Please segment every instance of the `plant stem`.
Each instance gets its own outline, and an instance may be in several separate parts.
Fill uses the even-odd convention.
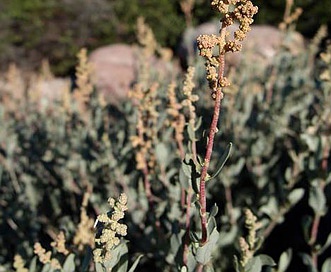
[[[314,219],[312,225],[310,236],[309,244],[312,248],[311,253],[312,260],[315,268],[317,269],[318,267],[318,252],[314,249],[317,240],[318,232],[321,218],[321,214],[315,214]],[[328,167],[328,162],[327,158],[329,151],[329,147],[327,144],[324,148],[323,153],[323,159],[321,165],[322,169],[326,172]],[[324,181],[321,181],[319,185],[322,191],[324,191],[326,185]]]
[[[189,235],[190,231],[190,226],[191,214],[190,210],[192,197],[192,188],[189,188],[187,193],[186,200],[186,213],[185,230],[186,230],[184,242],[183,259],[183,264],[187,266],[189,249],[190,237]]]
[[[203,270],[203,264],[198,263],[200,264],[197,265],[196,272],[202,272]]]
[[[201,225],[202,237],[200,243],[202,245],[206,243],[207,239],[207,225],[206,202],[206,193],[205,184],[210,161],[213,148],[215,134],[218,131],[217,126],[219,118],[221,106],[221,101],[223,98],[223,94],[222,89],[219,85],[216,91],[216,98],[215,100],[213,116],[210,128],[208,141],[206,153],[200,179],[200,194],[199,198],[200,206],[200,211]],[[220,48],[219,61],[220,65],[219,66],[218,76],[219,82],[223,78],[224,74],[224,68],[225,64],[224,55],[222,52],[222,48]],[[222,41],[225,41],[226,27],[222,26],[220,34]]]

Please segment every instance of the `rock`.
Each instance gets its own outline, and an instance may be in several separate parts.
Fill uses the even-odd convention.
[[[98,91],[104,94],[105,99],[112,104],[116,104],[127,98],[127,95],[133,84],[137,82],[140,57],[140,53],[139,48],[123,44],[116,44],[112,45],[106,46],[97,49],[90,54],[89,59],[93,67],[93,78]],[[158,77],[169,77],[169,75],[173,76],[176,72],[177,69],[169,62],[164,61],[153,56],[149,61],[149,64],[158,75]]]
[[[48,79],[39,79],[30,87],[31,89],[27,92],[30,92],[33,97],[34,93],[40,98],[48,102],[61,101],[63,98],[65,92],[70,92],[71,87],[71,83],[70,79],[66,78],[52,78]]]

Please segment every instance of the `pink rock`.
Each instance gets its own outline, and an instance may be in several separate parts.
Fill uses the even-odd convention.
[[[91,53],[89,59],[93,66],[94,79],[97,90],[104,94],[106,100],[113,104],[117,104],[127,98],[127,94],[137,80],[140,58],[140,52],[138,48],[123,44],[115,44],[113,45],[105,46],[97,49]],[[149,61],[153,71],[152,72],[158,74],[157,78],[162,77],[166,77],[170,74],[176,74],[176,69],[170,64],[153,56]]]

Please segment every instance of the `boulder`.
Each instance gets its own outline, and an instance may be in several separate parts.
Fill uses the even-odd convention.
[[[137,82],[139,69],[141,60],[141,52],[139,48],[123,44],[116,44],[102,47],[95,50],[90,54],[89,59],[92,64],[94,82],[97,88],[104,96],[107,101],[113,104],[117,104],[127,98],[127,95],[133,84]],[[178,69],[169,62],[152,56],[148,61],[153,73],[157,74],[157,78],[163,78],[173,76],[177,73]]]

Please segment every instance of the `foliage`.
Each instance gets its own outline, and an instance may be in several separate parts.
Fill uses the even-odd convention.
[[[116,271],[145,271],[153,269],[164,271],[250,271],[262,271],[262,267],[269,266],[269,271],[328,271],[330,266],[329,196],[331,177],[331,47],[316,59],[320,37],[305,51],[293,57],[285,47],[281,48],[266,70],[245,61],[227,77],[232,84],[224,90],[224,98],[221,105],[221,125],[214,139],[214,146],[206,181],[206,202],[207,240],[201,244],[201,173],[208,140],[206,134],[213,111],[209,88],[205,81],[205,67],[198,64],[189,70],[183,83],[181,74],[176,82],[158,81],[155,76],[142,75],[132,94],[132,100],[124,101],[118,108],[105,102],[102,96],[90,85],[89,67],[84,50],[80,52],[77,71],[78,87],[72,92],[65,92],[59,100],[51,101],[35,96],[36,84],[30,80],[30,88],[20,88],[20,77],[11,70],[2,83],[0,91],[0,264],[0,271],[60,271],[103,271],[111,266]],[[120,226],[123,235],[123,225],[127,225],[127,236],[115,239],[117,245],[109,253],[110,261],[102,265],[92,261],[94,242],[101,248],[104,242],[101,233],[115,231]],[[144,73],[154,70],[143,62]],[[146,48],[142,48],[142,56],[148,57]],[[123,198],[122,191],[127,195],[127,202]],[[107,200],[111,196],[118,200],[109,199],[110,209]]]
[[[119,42],[131,43],[135,41],[135,27],[136,21],[139,16],[145,17],[147,22],[152,28],[160,44],[175,49],[185,28],[185,16],[180,7],[180,1],[134,0],[97,0],[93,1],[77,0],[32,0],[2,0],[0,4],[0,49],[1,71],[6,70],[8,62],[14,62],[25,68],[36,69],[42,59],[46,58],[50,60],[53,71],[56,75],[68,75],[72,70],[75,64],[74,54],[81,48],[85,47],[91,50],[103,45]],[[296,5],[303,8],[304,14],[298,22],[298,28],[305,36],[312,37],[321,23],[331,25],[330,16],[330,4],[328,0],[318,1],[309,1],[296,1]],[[269,24],[276,25],[281,21],[285,4],[285,0],[271,1],[263,1],[257,0],[256,4],[260,7],[260,12],[256,19],[258,24]],[[193,26],[208,21],[213,16],[218,16],[209,9],[208,0],[196,0],[193,9]]]

